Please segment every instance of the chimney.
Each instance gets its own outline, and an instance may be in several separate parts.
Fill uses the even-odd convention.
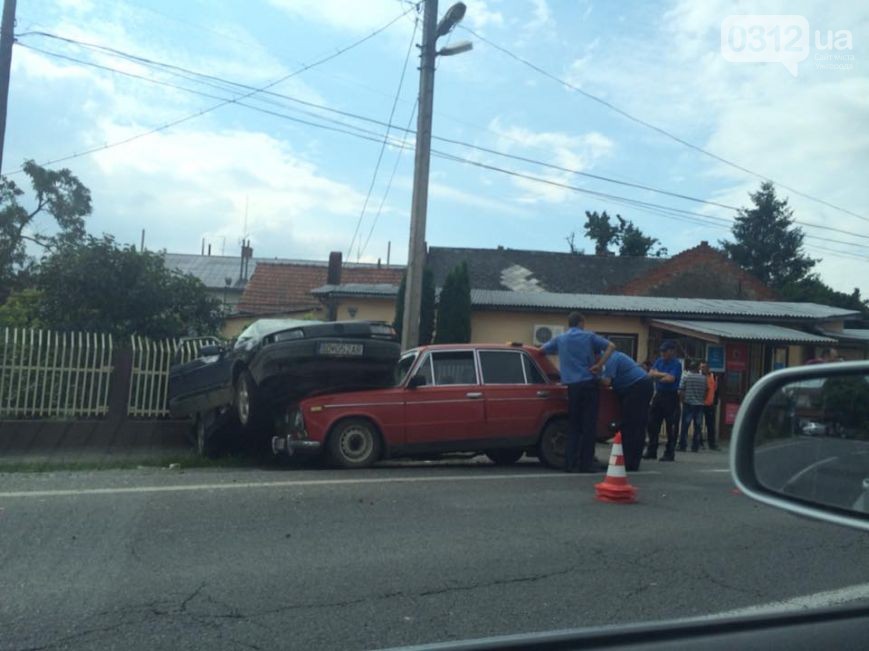
[[[382,265],[381,258],[378,258],[377,263],[377,269],[381,269]]]
[[[207,255],[210,256],[211,256],[211,245],[209,242],[207,249]]]
[[[204,256],[205,254],[205,238],[202,238],[201,249],[201,255]]]
[[[391,241],[388,241],[387,252],[386,261],[386,265],[388,268],[390,264],[391,252]]]
[[[342,253],[339,251],[332,251],[329,256],[329,260],[327,276],[327,284],[332,285],[339,285],[341,282],[342,260]]]

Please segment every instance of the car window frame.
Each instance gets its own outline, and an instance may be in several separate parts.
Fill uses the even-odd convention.
[[[418,390],[433,387],[453,387],[482,386],[481,378],[482,376],[478,358],[476,353],[478,349],[462,348],[444,348],[446,349],[427,350],[420,356],[420,360],[412,370],[414,371],[406,378],[405,386],[418,374],[420,370],[425,364],[429,364],[432,379],[432,383],[423,385],[415,388]],[[474,364],[476,382],[471,384],[466,383],[444,384],[438,384],[434,366],[434,355],[441,353],[471,353]]]

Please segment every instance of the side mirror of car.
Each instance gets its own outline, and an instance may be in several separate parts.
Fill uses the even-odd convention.
[[[424,386],[428,383],[425,377],[421,375],[416,375],[410,379],[407,386],[411,389],[414,389],[418,387]]]
[[[745,397],[735,420],[731,444],[731,466],[734,480],[743,493],[755,500],[805,516],[869,531],[869,361],[815,365],[786,369],[769,374],[756,383]]]
[[[224,352],[224,348],[219,345],[212,344],[200,347],[198,352],[200,357],[218,356]]]

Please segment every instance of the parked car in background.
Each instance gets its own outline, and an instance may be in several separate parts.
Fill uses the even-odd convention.
[[[216,431],[229,427],[250,434],[260,431],[269,432],[276,416],[286,412],[286,407],[314,391],[352,389],[390,386],[393,381],[393,370],[401,351],[394,328],[389,323],[364,321],[326,322],[281,319],[261,319],[250,325],[229,345],[213,345],[200,347],[198,359],[173,366],[170,371],[168,393],[169,410],[174,417],[193,417],[198,450],[205,455],[214,452]]]
[[[283,431],[273,438],[274,452],[323,454],[336,466],[351,468],[367,467],[381,458],[426,456],[457,452],[480,452],[497,464],[513,464],[525,454],[539,457],[544,464],[557,468],[563,467],[567,424],[567,388],[559,383],[559,372],[538,349],[518,344],[446,344],[421,347],[404,353],[395,368],[395,386],[385,389],[317,395],[302,400],[287,416]]]

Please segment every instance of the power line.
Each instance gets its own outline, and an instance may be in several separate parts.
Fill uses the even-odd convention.
[[[348,250],[348,260],[352,254],[352,249],[359,231],[361,225],[372,193],[376,183],[377,177],[390,134],[390,129],[388,126],[385,131],[372,176],[363,205],[352,236]],[[391,108],[387,124],[391,124],[395,114],[396,109],[400,96],[418,27],[418,18],[414,24],[414,28],[410,39],[401,72],[398,85]],[[360,245],[357,249],[357,262],[361,255],[361,240]]]
[[[406,132],[402,138],[401,145],[398,149],[392,171],[376,213],[361,251],[360,257],[365,251],[371,238],[391,189],[399,164],[407,142],[408,135]],[[412,123],[418,107],[418,103],[414,104],[407,123],[408,129]]]
[[[562,188],[596,197],[645,211],[653,210],[669,218],[706,225],[712,225],[717,222],[732,226],[732,222],[724,218],[684,210],[668,206],[588,189],[491,165],[432,149],[432,154],[445,159],[472,165],[511,176]],[[337,128],[298,118],[245,103],[237,99],[225,100],[246,108],[306,125],[352,136],[380,144],[384,141],[382,134],[320,116],[316,118],[339,124],[346,128]],[[163,81],[155,80],[131,73],[22,44],[43,53],[139,79],[213,98],[214,96]],[[323,106],[286,96],[289,99],[304,104],[308,104],[364,121],[386,125],[378,120]],[[806,238],[850,246],[865,246],[839,240],[809,235],[805,235]],[[404,143],[393,140],[389,143],[400,148],[405,148]],[[390,125],[392,129],[413,133],[411,129],[404,129],[395,125]],[[852,236],[868,237],[844,231],[838,231]],[[456,143],[473,147],[467,143],[456,141]],[[836,230],[829,227],[823,227],[827,230]],[[809,224],[804,224],[816,228],[822,228]]]
[[[303,72],[332,60],[373,38],[390,27],[412,10],[408,9],[391,20],[386,24],[347,46],[340,48],[333,53],[301,67],[279,79],[260,88],[254,88],[247,94],[237,98],[225,99],[219,103],[125,139],[71,155],[43,163],[44,166],[54,164],[82,156],[116,147],[170,128],[216,110],[227,105],[263,92]],[[20,173],[20,169],[12,173]]]
[[[820,198],[803,192],[791,186],[786,185],[718,155],[688,141],[666,130],[636,116],[622,109],[610,102],[578,87],[505,48],[482,36],[470,28],[462,25],[458,26],[499,51],[544,76],[598,103],[632,121],[656,132],[680,144],[736,169],[765,181],[770,181],[783,188],[793,193],[839,211],[869,222],[869,218]]]

